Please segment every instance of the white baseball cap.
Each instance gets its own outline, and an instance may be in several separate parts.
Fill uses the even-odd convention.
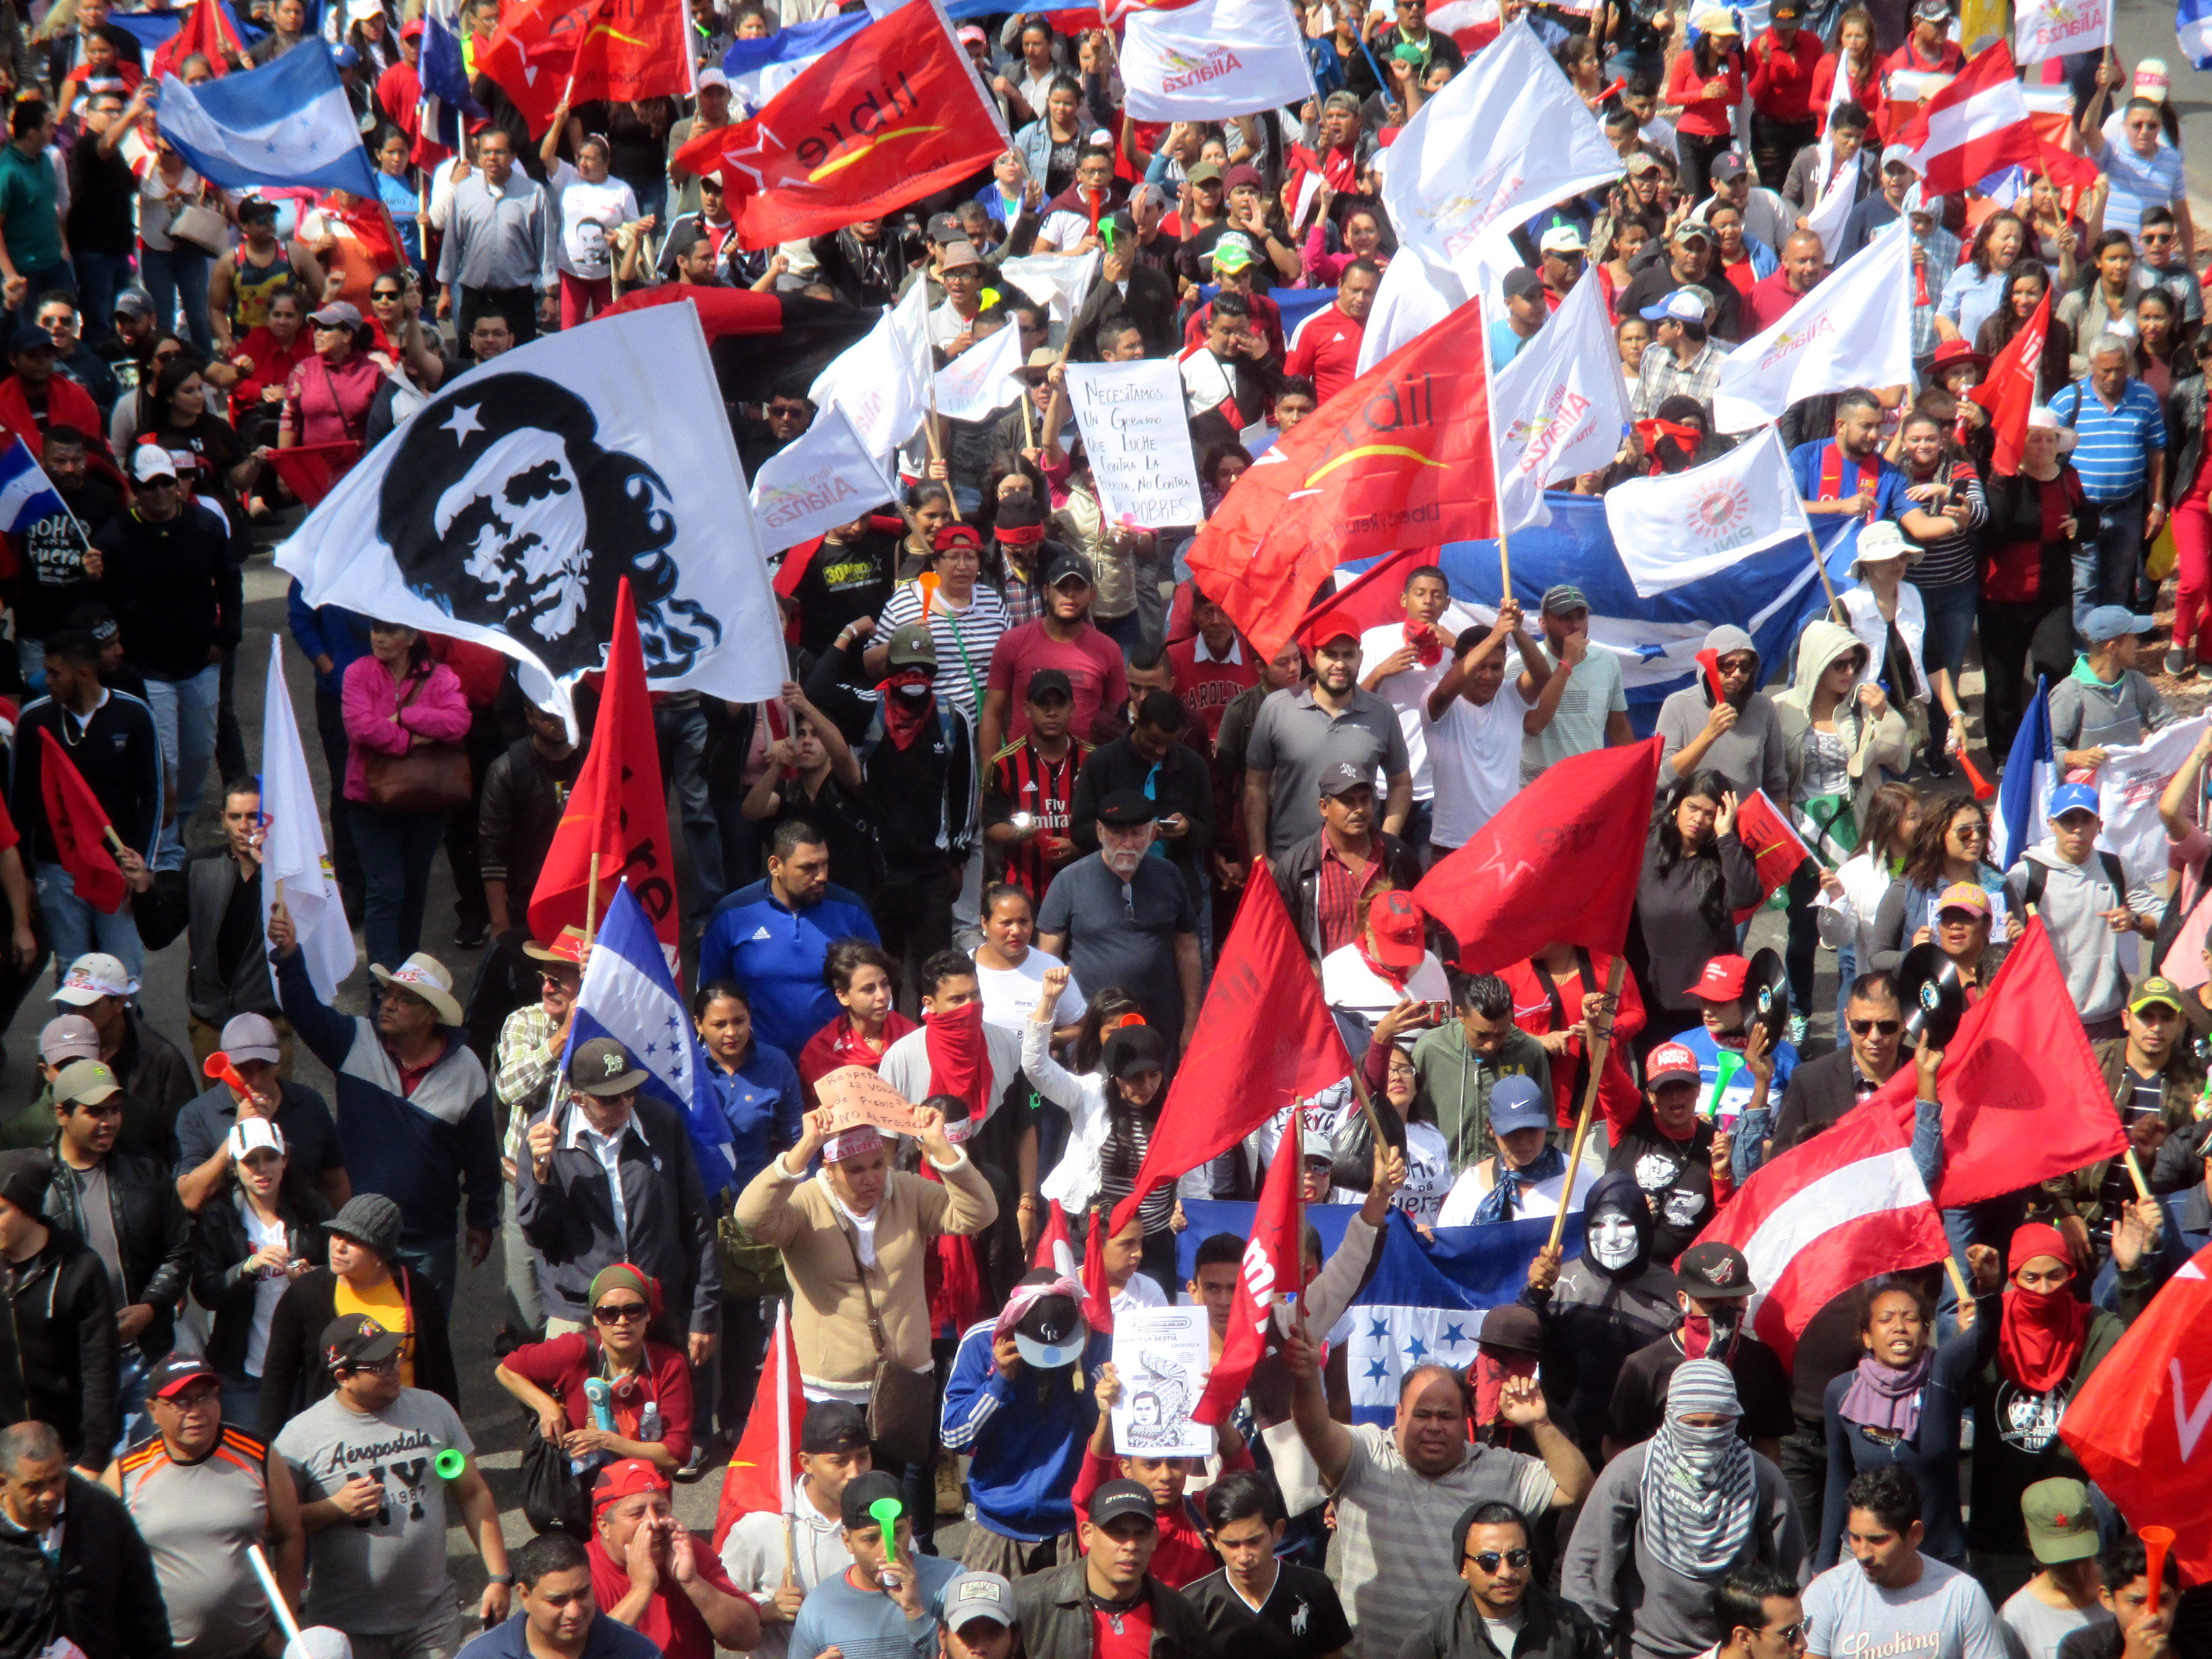
[[[140,990],[140,982],[131,977],[122,963],[112,955],[94,951],[79,957],[70,965],[61,986],[50,1000],[78,1006],[88,1006],[108,997],[130,997]],[[154,450],[167,463],[166,453]]]
[[[257,1116],[240,1116],[227,1136],[228,1151],[234,1162],[242,1162],[251,1153],[257,1151],[271,1151],[282,1155],[287,1150],[281,1131],[272,1121]]]

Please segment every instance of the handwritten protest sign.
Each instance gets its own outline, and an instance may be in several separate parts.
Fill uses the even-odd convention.
[[[1067,364],[1066,383],[1085,447],[1106,520],[1150,528],[1199,524],[1205,517],[1191,447],[1179,368],[1172,359],[1148,359],[1119,364]]]
[[[909,1137],[915,1133],[915,1109],[871,1068],[850,1065],[830,1072],[818,1079],[815,1088],[823,1117],[823,1129],[826,1138],[863,1125]]]

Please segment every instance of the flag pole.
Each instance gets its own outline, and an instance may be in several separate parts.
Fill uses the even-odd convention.
[[[928,415],[924,427],[931,460],[939,463],[944,459],[939,425],[939,419],[934,383],[935,374],[933,369],[928,381]],[[961,514],[952,490],[949,473],[945,483],[948,509],[954,522],[961,522]]]
[[[1809,526],[1805,533],[1815,570],[1818,574],[1827,599],[1831,619],[1846,626],[1846,616],[1826,567],[1822,551]]]
[[[1479,285],[1474,299],[1477,319],[1477,332],[1482,355],[1486,394],[1493,384],[1490,371],[1486,307]],[[1501,572],[1501,607],[1512,599],[1508,528],[1502,514],[1498,521],[1498,543]],[[1486,443],[1492,468],[1492,498],[1495,502],[1498,488],[1498,454],[1496,444],[1495,401],[1492,405],[1492,418],[1487,424]]]
[[[781,1501],[785,1578],[789,1582],[795,1577],[795,1519],[792,1513],[792,1492],[790,1484],[792,1427],[790,1415],[787,1335],[789,1316],[789,1303],[780,1301],[773,1339],[776,1355],[775,1376],[778,1443],[777,1487]]]
[[[1607,974],[1605,994],[1609,1006],[1604,1027],[1590,1045],[1589,1070],[1557,1209],[1546,1249],[1559,1249],[1571,1200],[1573,1184],[1597,1099],[1603,1068],[1608,1058],[1612,1039],[1613,1015],[1623,986],[1626,964],[1625,951],[1615,954]]]
[[[598,855],[595,849],[590,855],[584,933],[586,946],[594,942],[598,916],[597,903],[597,869]]]

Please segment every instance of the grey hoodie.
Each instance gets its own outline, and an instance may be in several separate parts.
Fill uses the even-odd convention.
[[[1747,696],[1735,725],[1717,740],[1705,755],[1698,769],[1717,771],[1741,798],[1762,787],[1778,808],[1785,808],[1790,796],[1786,748],[1771,699],[1754,690]],[[1669,696],[1662,704],[1655,728],[1662,741],[1662,787],[1676,777],[1672,763],[1676,754],[1695,740],[1705,727],[1711,711],[1700,665],[1698,682]],[[1722,655],[1756,648],[1749,635],[1740,628],[1724,624],[1710,630],[1702,647]],[[1753,684],[1758,684],[1763,663],[1754,671]]]
[[[2046,872],[2038,912],[2044,921],[2070,994],[2084,1024],[2093,1024],[2119,1013],[2125,1001],[2130,973],[2138,959],[2139,940],[2135,934],[2115,934],[2103,915],[2118,903],[2114,888],[2101,857],[2094,853],[2081,866],[2070,865],[2048,842],[2030,848],[2004,879],[2010,912],[2024,918],[2029,863],[2041,865]],[[2139,915],[2157,915],[2163,902],[2153,889],[2139,883],[2130,886],[2126,902]]]

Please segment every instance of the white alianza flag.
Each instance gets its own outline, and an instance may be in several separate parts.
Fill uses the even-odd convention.
[[[894,498],[882,467],[859,436],[842,409],[834,404],[821,410],[805,433],[762,465],[751,488],[751,499],[764,550],[772,556],[854,520]]]
[[[1079,258],[1060,253],[1036,254],[1001,261],[997,276],[1018,289],[1033,302],[1046,307],[1055,342],[1064,337],[1065,328],[1085,300],[1100,271],[1103,257],[1097,249]]]
[[[979,422],[1018,399],[1026,388],[1018,374],[1023,365],[1020,328],[1010,319],[993,333],[975,342],[934,375],[934,393],[937,413],[944,419]]]
[[[1133,119],[1159,121],[1222,119],[1301,102],[1315,92],[1297,16],[1283,0],[1197,0],[1173,9],[1148,7],[1129,14],[1118,65],[1126,91],[1126,111]]]
[[[1855,158],[1850,163],[1832,168],[1833,174],[1810,212],[1806,216],[1805,228],[1820,237],[1825,255],[1840,246],[1842,235],[1856,201],[1856,187],[1861,173]]]
[[[2021,64],[2109,46],[2112,40],[2114,0],[2015,0],[2012,57]]]
[[[283,670],[284,643],[282,635],[273,635],[265,691],[261,757],[262,915],[265,940],[269,914],[281,891],[316,994],[327,1005],[356,964],[356,951],[336,882],[330,871],[319,800],[305,755]]]
[[[886,310],[870,333],[830,362],[809,388],[809,397],[819,410],[841,407],[872,455],[885,461],[915,434],[927,412],[932,358],[928,338],[927,283],[916,281],[896,305]]]
[[[489,647],[517,659],[524,694],[574,724],[568,686],[601,664],[623,578],[635,599],[647,675],[656,690],[696,690],[737,702],[775,698],[786,672],[781,617],[751,513],[730,511],[729,484],[744,475],[695,308],[688,302],[605,319],[592,327],[540,338],[452,380],[344,477],[276,553],[277,566],[300,580],[308,605],[331,605]]]
[[[1790,404],[1806,398],[1853,388],[1905,386],[1911,383],[1912,243],[1905,222],[1900,221],[1831,273],[1772,326],[1730,351],[1722,365],[1712,399],[1717,431],[1744,433],[1778,418]]]
[[[1389,150],[1382,198],[1401,243],[1457,270],[1471,290],[1475,279],[1471,262],[1486,240],[1493,244],[1543,206],[1620,177],[1623,165],[1597,122],[1525,20],[1515,21],[1416,113]]]
[[[1626,482],[1607,492],[1604,501],[1607,520],[1619,557],[1639,597],[1647,599],[1716,574],[1770,546],[1811,533],[1778,432],[1769,426],[1759,437],[1705,465],[1682,472]]]
[[[1533,341],[1495,376],[1492,388],[1498,507],[1501,530],[1507,532],[1552,521],[1543,491],[1553,479],[1602,468],[1614,458],[1629,412],[1626,390],[1598,285],[1586,272]]]
[[[2130,879],[2149,886],[2162,879],[2167,872],[2168,842],[2158,807],[2166,786],[2187,761],[2209,724],[2205,715],[2172,724],[2137,744],[2108,749],[2106,760],[2095,769],[2102,825],[2097,846],[2118,855]]]
[[[1412,248],[1402,248],[1384,270],[1363,331],[1357,362],[1358,373],[1363,374],[1456,310],[1469,296],[1465,285],[1451,270],[1437,267]]]

